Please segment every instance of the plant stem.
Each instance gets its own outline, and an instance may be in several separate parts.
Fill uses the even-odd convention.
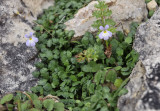
[[[106,47],[108,50],[109,45],[109,41],[106,40]]]
[[[16,101],[18,102],[18,111],[21,111],[21,105],[20,100]]]

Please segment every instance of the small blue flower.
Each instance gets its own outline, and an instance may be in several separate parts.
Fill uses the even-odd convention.
[[[105,28],[102,26],[99,27],[100,31],[101,30],[103,31],[99,34],[99,38],[101,39],[108,40],[111,36],[112,38],[112,32],[111,32],[107,30],[109,27],[109,25],[106,25]]]
[[[27,43],[26,41],[26,45],[30,47],[34,47],[37,42],[38,42],[38,38],[37,38],[33,36],[33,32],[29,33],[31,34],[26,34],[25,37],[28,38]]]

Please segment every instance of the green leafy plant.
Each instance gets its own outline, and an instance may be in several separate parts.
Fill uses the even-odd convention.
[[[92,26],[99,29],[100,26],[105,26],[106,24],[110,26],[110,27],[107,29],[113,33],[116,32],[116,28],[114,27],[116,23],[111,19],[112,11],[110,10],[109,9],[107,4],[103,1],[98,1],[99,3],[95,5],[95,8],[97,8],[97,10],[93,12],[93,16],[97,18],[97,19],[93,24]]]
[[[36,64],[37,70],[33,72],[33,76],[39,79],[37,86],[31,88],[32,93],[17,93],[16,96],[10,95],[5,96],[1,101],[1,104],[6,105],[8,109],[12,109],[16,108],[23,111],[27,110],[34,111],[40,110],[57,111],[62,111],[66,109],[73,111],[118,111],[117,104],[118,97],[128,92],[124,87],[127,82],[129,81],[128,77],[135,65],[138,59],[138,54],[132,49],[132,45],[134,37],[138,23],[132,23],[130,29],[130,33],[126,36],[121,32],[115,32],[115,23],[110,17],[112,13],[108,8],[107,4],[100,2],[95,7],[99,10],[96,10],[93,14],[97,19],[93,25],[95,28],[99,28],[101,26],[105,27],[106,24],[110,25],[107,31],[109,31],[116,34],[110,39],[105,43],[90,32],[86,32],[84,36],[78,41],[70,41],[74,35],[74,31],[69,31],[65,30],[66,26],[64,24],[67,20],[71,19],[78,9],[86,5],[91,0],[55,0],[55,6],[49,8],[45,10],[43,15],[39,17],[37,21],[35,21],[36,25],[33,29],[35,30],[35,34],[39,41],[36,46],[39,53],[38,57],[42,60]],[[47,98],[46,99],[47,95],[53,95],[58,97],[61,99],[57,102],[51,98]],[[101,32],[98,30],[98,34]]]
[[[73,110],[80,109],[84,106],[84,109],[92,104],[91,99],[92,96],[97,94],[103,90],[104,85],[109,88],[109,94],[114,95],[114,99],[111,95],[112,100],[105,100],[103,93],[101,99],[103,102],[104,108],[112,109],[116,109],[116,102],[119,95],[118,95],[121,90],[125,90],[121,85],[123,84],[123,80],[131,73],[131,71],[138,59],[138,55],[132,48],[132,41],[133,41],[136,28],[138,26],[135,22],[131,26],[131,31],[127,37],[121,32],[117,32],[115,37],[109,40],[111,46],[110,50],[111,54],[110,57],[106,56],[105,51],[105,45],[94,37],[91,33],[87,32],[80,41],[71,41],[72,36],[73,38],[74,32],[72,31],[66,31],[65,27],[62,23],[58,24],[53,25],[54,30],[50,29],[52,26],[45,27],[47,25],[43,24],[42,25],[51,33],[47,33],[46,30],[36,30],[36,35],[39,39],[39,43],[36,45],[40,52],[39,57],[43,60],[35,65],[40,70],[32,74],[40,78],[39,84],[31,89],[34,93],[38,93],[42,95],[46,95],[50,94],[58,96],[65,105],[65,107]],[[92,25],[98,27],[104,22],[100,22],[103,15],[103,20],[105,20],[104,25],[111,22],[109,31],[115,32],[115,27],[114,29],[115,22],[110,18],[111,12],[103,2],[98,2],[100,3],[95,6],[100,9],[96,11],[93,15],[97,17],[98,20]],[[47,9],[45,15],[37,21],[44,21],[49,24],[48,17],[50,13],[56,10],[61,10],[59,5],[58,6],[48,10]],[[93,111],[99,110],[98,103],[94,106],[98,108],[92,108]],[[81,101],[81,105],[77,104],[77,100]],[[106,105],[111,104],[114,100],[115,105]],[[64,7],[68,4],[63,4],[61,7]],[[58,18],[54,17],[54,21]],[[63,22],[67,21],[65,18]],[[56,20],[59,21],[60,19]],[[85,99],[88,98],[88,100]]]
[[[153,0],[145,0],[146,3],[148,3]]]
[[[16,92],[16,94],[15,95],[11,94],[6,95],[0,100],[0,104],[5,105],[6,105],[6,109],[9,111],[14,111],[12,110],[19,111],[54,111],[52,110],[57,111],[62,111],[66,110],[64,108],[64,104],[57,101],[60,100],[56,97],[49,95],[45,97],[39,97],[35,94],[23,92]]]

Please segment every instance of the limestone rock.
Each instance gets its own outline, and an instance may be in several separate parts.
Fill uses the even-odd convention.
[[[54,4],[54,0],[22,0],[22,1],[25,5],[32,13],[36,18],[38,15],[38,14],[42,13],[43,9],[47,9],[48,7],[53,5]]]
[[[123,27],[123,29],[127,31],[129,30],[129,24],[134,21],[137,22],[141,22],[145,19],[147,18],[147,12],[146,5],[144,0],[102,0],[110,4],[109,7],[112,11],[112,16],[113,20],[115,20],[118,25],[120,23],[123,24],[118,27],[118,30],[122,30],[122,25]],[[67,27],[66,26],[66,30],[74,30],[75,32],[74,38],[75,37],[79,37],[83,35],[87,31],[91,32],[95,32],[97,30],[92,27],[91,26],[96,19],[97,18],[92,17],[92,12],[95,10],[94,5],[98,3],[97,1],[92,1],[92,2],[85,7],[84,7],[77,12],[77,14],[75,14],[74,18],[70,20],[65,23]]]
[[[153,0],[148,3],[147,4],[147,8],[150,10],[154,10],[155,11],[158,6],[156,1],[154,0]]]
[[[35,48],[27,47],[25,43],[27,39],[23,36],[28,33],[33,32],[32,28],[32,21],[36,19],[38,14],[40,14],[40,11],[36,12],[36,16],[33,17],[30,13],[31,9],[27,6],[20,0],[0,0],[0,98],[3,94],[7,93],[12,92],[19,90],[23,91],[24,90],[29,90],[29,88],[35,85],[37,81],[37,79],[33,78],[32,74],[31,73],[35,70],[34,63],[39,60],[38,59],[34,59],[30,61],[27,61],[32,58],[36,55],[37,51]],[[42,5],[38,6],[41,7],[41,6]]]
[[[140,57],[141,65],[137,64],[132,73],[130,77],[130,81],[127,85],[126,88],[130,91],[127,94],[119,98],[119,103],[118,105],[120,109],[120,111],[160,111],[160,55],[160,9],[158,9],[151,18],[151,19],[144,23],[140,25],[136,34],[133,48],[139,53]]]

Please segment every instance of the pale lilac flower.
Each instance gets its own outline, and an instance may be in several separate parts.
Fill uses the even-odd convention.
[[[26,41],[26,45],[30,47],[34,47],[37,42],[38,42],[38,38],[34,37],[33,32],[29,33],[31,34],[26,34],[25,37],[28,38],[27,43]]]
[[[100,26],[99,29],[103,31],[99,34],[99,38],[101,39],[108,40],[111,36],[112,38],[112,32],[111,32],[107,30],[109,27],[109,25],[104,26],[106,27]]]

